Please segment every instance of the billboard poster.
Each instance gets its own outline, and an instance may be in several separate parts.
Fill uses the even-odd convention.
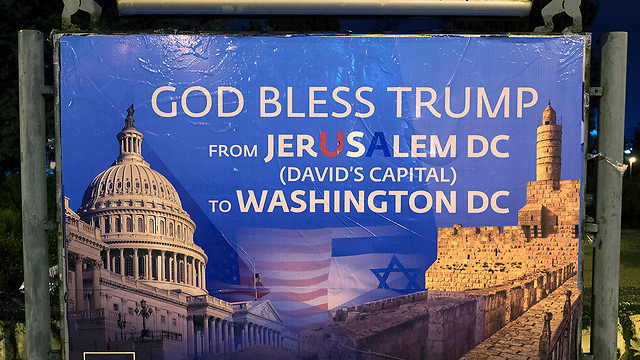
[[[190,358],[247,352],[260,345],[327,358],[341,354],[360,359],[367,351],[403,358],[456,358],[481,347],[484,341],[570,281],[577,268],[581,181],[583,164],[583,86],[587,37],[388,36],[60,35],[59,40],[63,194],[65,198],[69,326],[72,359],[86,351],[134,351],[138,358]],[[417,303],[432,304],[449,296],[458,316],[439,323],[438,309],[429,306],[405,320],[425,336],[412,336],[382,316]],[[512,294],[498,314],[487,305],[506,288]],[[373,328],[387,341],[352,329]]]

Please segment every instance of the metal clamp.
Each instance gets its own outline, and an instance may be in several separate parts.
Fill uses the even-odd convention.
[[[603,88],[601,87],[590,87],[588,91],[589,96],[596,97],[601,97],[603,94]]]
[[[595,219],[589,216],[585,216],[585,219],[583,220],[582,227],[583,241],[588,244],[595,248],[602,242],[596,235],[598,231],[598,225],[595,221]]]

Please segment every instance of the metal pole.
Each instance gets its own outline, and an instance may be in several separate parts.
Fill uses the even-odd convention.
[[[57,166],[55,167],[56,175],[56,184],[57,222],[58,239],[62,239],[64,230],[63,228],[65,213],[62,192],[61,155],[60,128],[61,124],[60,113],[60,96],[59,92],[60,86],[60,80],[59,76],[60,72],[60,46],[59,35],[55,35],[53,44],[54,46],[54,55],[53,59],[54,71],[54,85],[53,89],[55,94],[55,133],[56,139],[55,148],[56,162]],[[61,269],[67,269],[67,254],[64,240],[58,247],[59,288],[60,316],[61,359],[69,360],[69,347],[67,307],[67,272]]]
[[[275,0],[271,1],[257,0],[117,0],[118,11],[123,15],[196,14],[247,15],[262,15],[266,14],[275,15],[385,15],[424,15],[433,16],[446,15],[453,16],[457,15],[466,16],[525,16],[529,14],[532,4],[531,0],[477,0],[455,1],[431,0],[353,0],[347,1],[325,0]]]
[[[598,164],[596,212],[597,216],[599,244],[594,250],[593,308],[592,349],[595,360],[617,359],[617,337],[620,251],[622,185],[623,173],[606,161],[601,160]],[[622,165],[623,157],[627,55],[627,32],[613,32],[604,34],[602,38],[601,79],[603,94],[600,104],[598,130],[598,146],[601,153]]]
[[[48,256],[48,242],[45,224],[47,217],[45,162],[46,157],[45,150],[46,142],[44,100],[42,93],[44,86],[44,40],[42,32],[31,30],[23,30],[18,33],[19,51],[19,91],[20,125],[21,177],[23,236],[24,278],[25,290],[26,339],[25,346],[28,359],[43,360],[48,358],[51,336],[50,324]]]

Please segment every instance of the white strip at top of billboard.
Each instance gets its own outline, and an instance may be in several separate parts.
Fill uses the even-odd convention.
[[[152,14],[216,14],[243,15],[310,14],[321,14],[330,15],[334,14],[363,15],[457,15],[490,16],[527,16],[531,10],[532,0],[381,0],[377,1],[371,0],[309,0],[305,1],[289,0],[268,1],[264,0],[118,0],[118,9],[121,14],[129,15]]]

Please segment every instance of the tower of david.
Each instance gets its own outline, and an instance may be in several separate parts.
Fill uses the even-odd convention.
[[[543,112],[542,124],[537,128],[537,144],[536,181],[527,182],[526,205],[518,211],[518,226],[466,227],[457,224],[451,228],[438,228],[438,259],[425,274],[426,289],[445,291],[460,291],[494,286],[538,272],[547,271],[573,264],[577,270],[579,247],[580,180],[561,180],[562,126],[557,119],[555,111],[550,104]]]

